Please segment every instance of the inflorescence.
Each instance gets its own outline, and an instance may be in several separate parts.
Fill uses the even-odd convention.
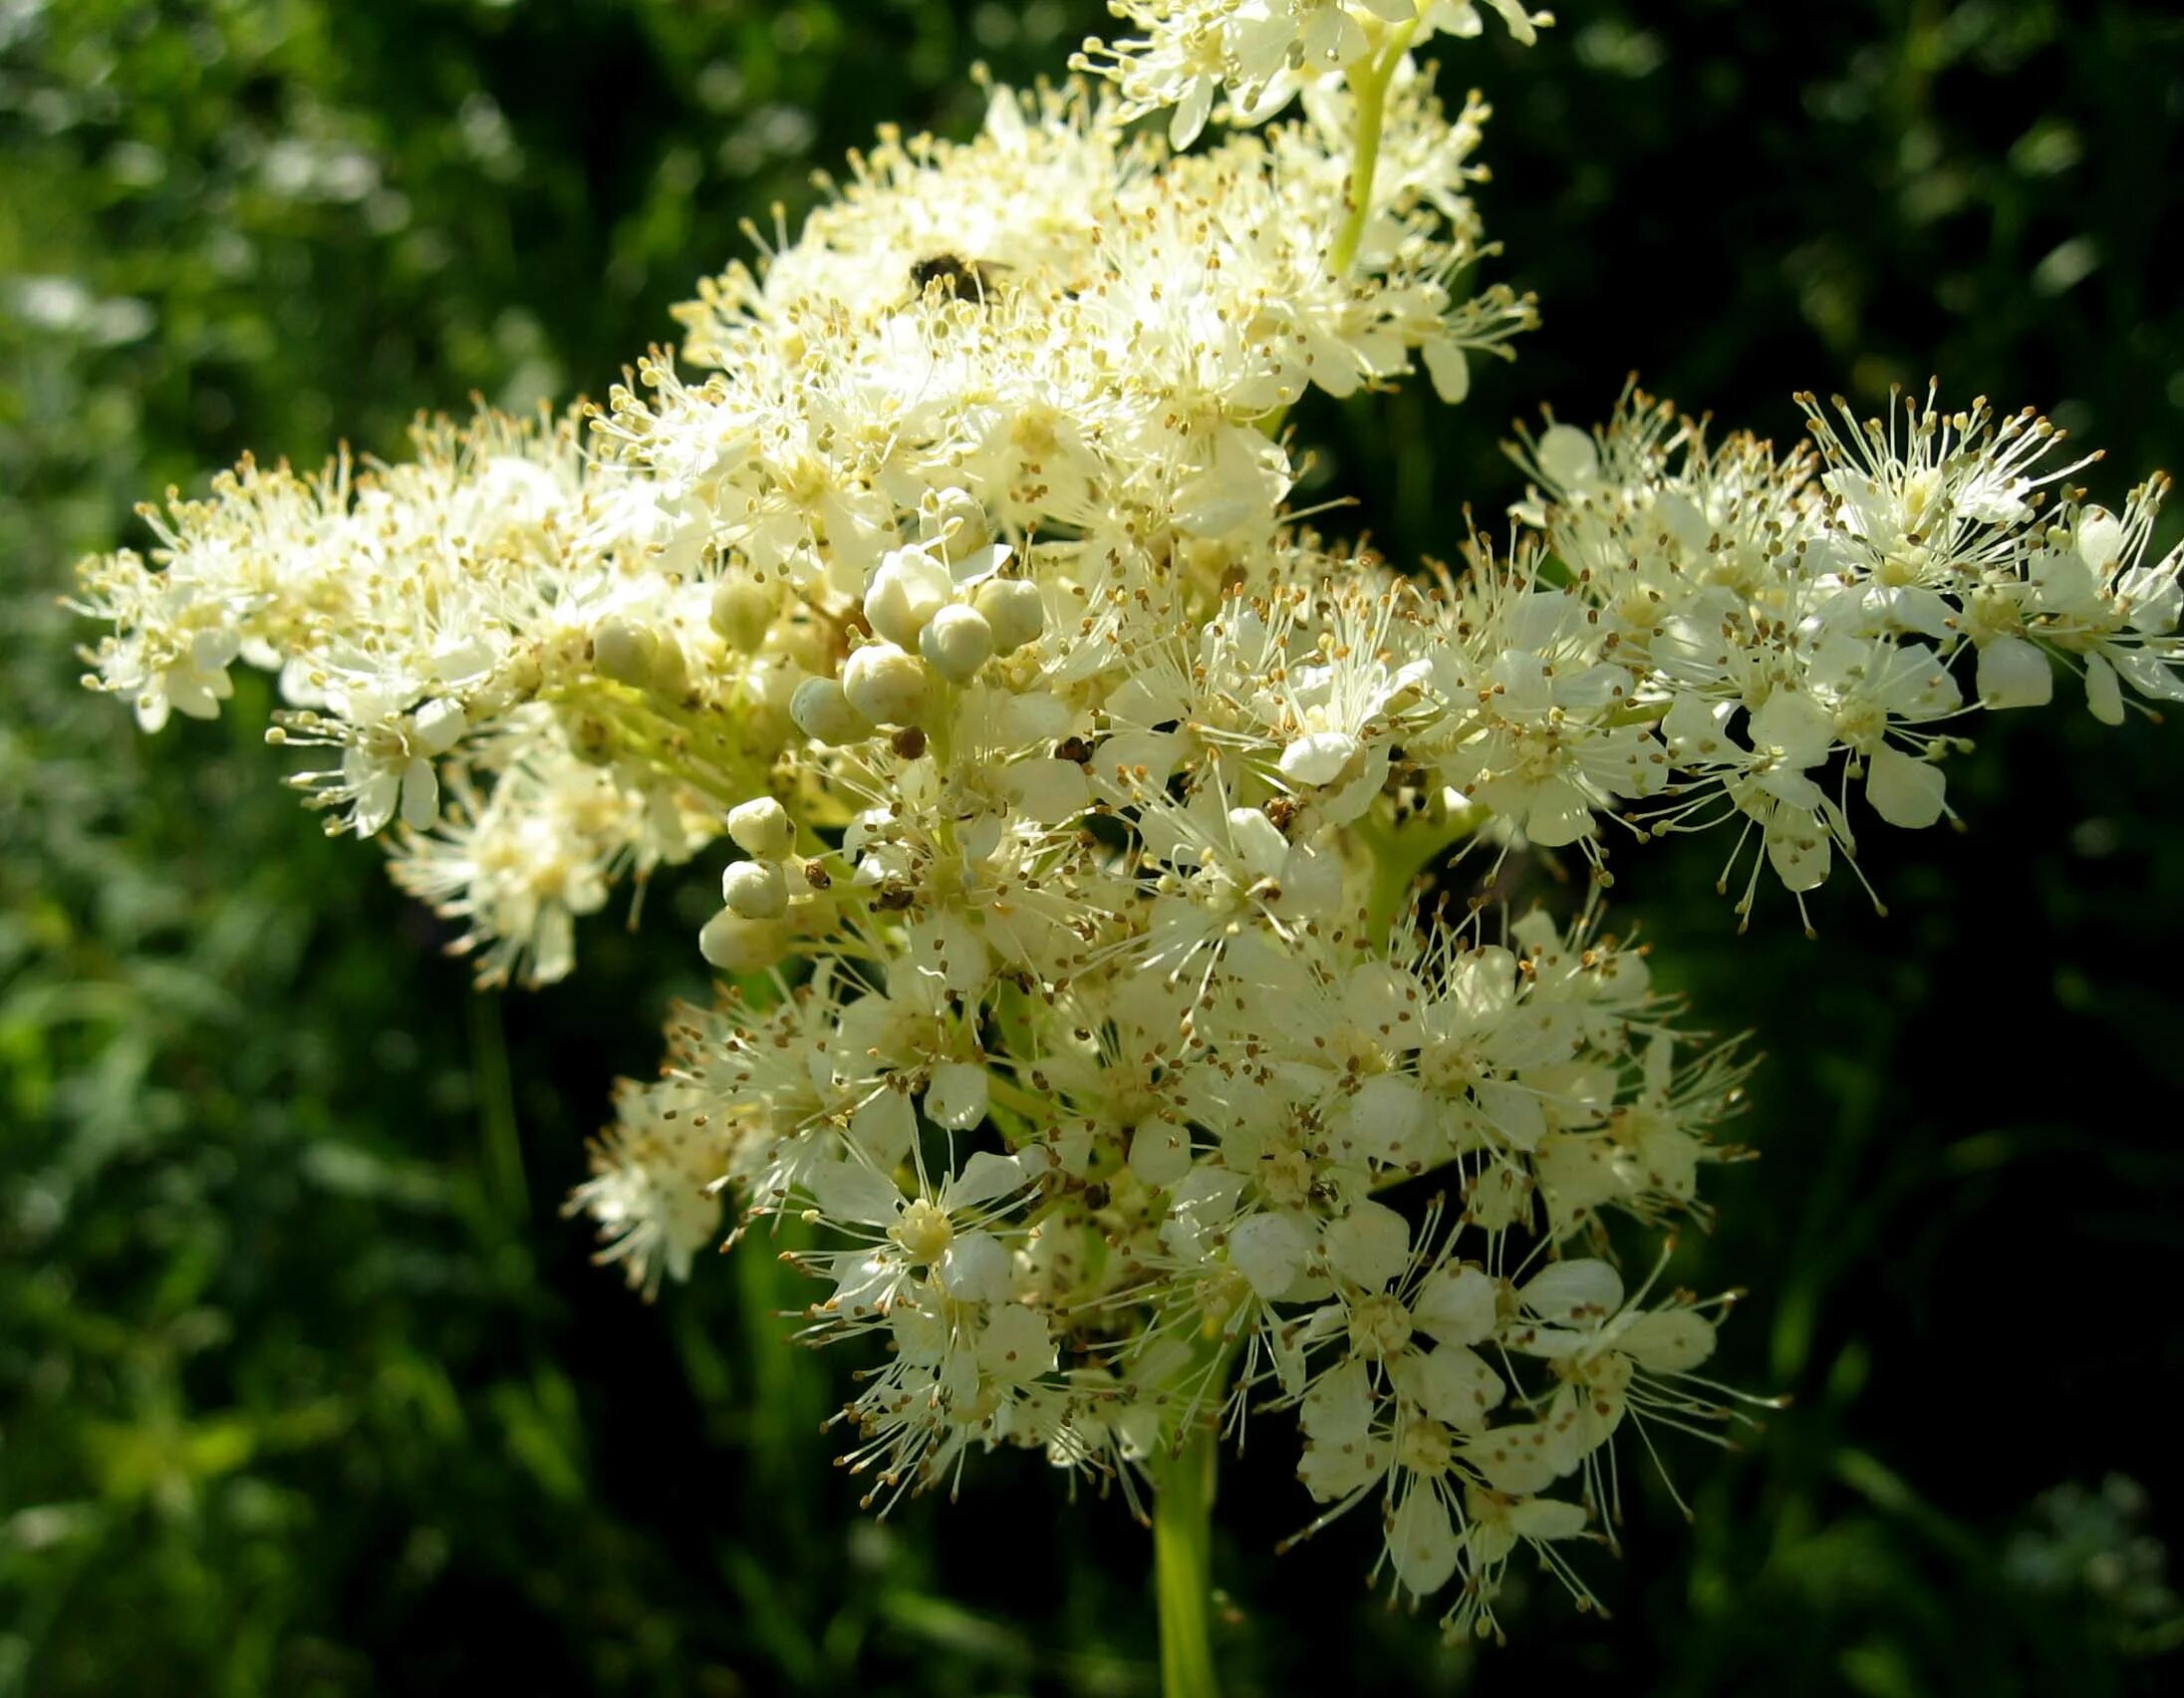
[[[1087,47],[1068,86],[992,94],[982,135],[963,144],[886,133],[796,238],[701,285],[682,332],[591,414],[420,424],[411,460],[302,474],[249,463],[151,517],[159,548],[87,562],[80,611],[108,623],[90,683],[130,699],[142,725],[217,714],[237,663],[278,673],[275,742],[324,751],[295,781],[336,830],[389,841],[396,880],[459,923],[483,985],[558,981],[618,881],[700,859],[726,863],[703,957],[735,983],[715,1007],[679,1009],[662,1078],[625,1086],[573,1204],[648,1294],[731,1232],[782,1222],[818,1288],[803,1336],[862,1342],[871,1365],[841,1419],[877,1501],[954,1479],[971,1452],[1013,1444],[1124,1489],[1196,1426],[1291,1408],[1316,1521],[1376,1503],[1394,1586],[1488,1632],[1506,1559],[1523,1545],[1586,1600],[1571,1542],[1613,1537],[1616,1433],[1721,1432],[1739,1398],[1704,1375],[1725,1304],[1662,1284],[1665,1251],[1738,1100],[1746,1062],[1690,1030],[1593,899],[1573,922],[1419,899],[1420,880],[1463,846],[1581,855],[1598,890],[1617,842],[1720,826],[1740,915],[1772,880],[1803,905],[1874,821],[1916,829],[1948,815],[1945,768],[1975,710],[2042,705],[2064,669],[2100,719],[2181,695],[2178,558],[2147,559],[2159,478],[2109,512],[2066,481],[2086,464],[2044,419],[1908,398],[1877,423],[1803,398],[1811,440],[1786,454],[1632,394],[1599,431],[1550,423],[1512,447],[1532,486],[1503,540],[1452,537],[1464,568],[1415,573],[1308,531],[1286,511],[1300,461],[1282,421],[1309,388],[1342,398],[1422,373],[1446,402],[1535,321],[1532,302],[1473,276],[1492,255],[1470,195],[1487,106],[1444,107],[1414,49],[1483,27],[1464,0],[1116,0],[1137,37]],[[1652,1236],[1641,1277],[1619,1274],[1616,1250]],[[1490,0],[1519,41],[1546,17]]]

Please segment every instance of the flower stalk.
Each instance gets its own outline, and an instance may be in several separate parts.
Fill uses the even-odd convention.
[[[1211,1543],[1218,1460],[1213,1429],[1198,1422],[1181,1439],[1179,1447],[1154,1470],[1154,1514],[1155,1569],[1164,1698],[1216,1698],[1219,1686],[1212,1646]]]

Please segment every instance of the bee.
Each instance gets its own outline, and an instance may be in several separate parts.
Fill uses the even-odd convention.
[[[968,260],[951,252],[942,252],[917,260],[911,267],[910,275],[913,288],[921,294],[937,284],[953,299],[976,299],[982,305],[999,284],[998,273],[1009,268],[997,262]]]

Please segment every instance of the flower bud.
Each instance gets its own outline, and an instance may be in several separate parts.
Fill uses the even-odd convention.
[[[893,643],[881,642],[866,645],[850,657],[843,670],[841,688],[851,708],[865,718],[881,724],[905,725],[915,723],[925,708],[929,692],[929,674],[918,660]]]
[[[885,556],[866,590],[862,606],[867,620],[876,634],[904,650],[914,649],[926,624],[953,598],[954,584],[946,568],[919,549],[898,549]]]
[[[769,860],[748,860],[732,863],[723,871],[721,883],[722,900],[738,917],[753,921],[774,919],[785,913],[788,893],[785,875],[778,862]]]
[[[662,627],[656,634],[656,648],[648,686],[656,695],[669,700],[680,700],[688,693],[688,676],[686,660],[681,644],[671,630]]]
[[[713,916],[700,931],[698,941],[701,956],[715,969],[726,974],[758,973],[776,965],[786,955],[789,943],[789,928],[779,920],[748,920],[725,908]]]
[[[838,744],[861,741],[871,734],[872,726],[847,700],[843,686],[834,679],[814,677],[799,685],[790,702],[790,716],[799,729],[816,741],[827,744]]]
[[[958,487],[949,487],[935,491],[922,514],[922,529],[929,540],[943,546],[951,561],[957,561],[993,541],[992,528],[983,504],[968,490]]]
[[[787,854],[794,840],[795,826],[781,803],[772,797],[761,797],[746,801],[729,810],[726,816],[726,829],[732,840],[748,854],[760,860],[777,861]]]
[[[978,587],[973,603],[991,630],[995,653],[1008,654],[1038,638],[1046,623],[1043,601],[1036,585],[1026,580],[993,578]]]
[[[953,604],[940,610],[920,634],[919,649],[927,663],[943,677],[956,685],[967,682],[994,653],[993,632],[986,618],[973,608]]]
[[[761,649],[777,612],[776,598],[761,586],[744,578],[724,578],[716,584],[711,597],[709,625],[734,650],[748,655]]]
[[[649,689],[658,652],[658,638],[649,626],[610,616],[595,629],[592,641],[593,661],[598,673],[616,682],[641,689]]]

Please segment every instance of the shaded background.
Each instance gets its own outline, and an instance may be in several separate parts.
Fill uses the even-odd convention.
[[[1066,1505],[1060,1480],[1014,1455],[973,1470],[962,1501],[861,1520],[817,1430],[843,1367],[781,1346],[771,1310],[804,1297],[762,1254],[734,1257],[648,1309],[588,1265],[584,1230],[556,1215],[616,1072],[649,1072],[667,999],[700,992],[690,907],[655,900],[640,931],[595,922],[577,982],[533,996],[481,998],[363,849],[327,841],[277,781],[254,683],[221,721],[139,738],[122,708],[76,689],[78,628],[52,602],[76,554],[139,537],[130,505],[251,448],[315,462],[338,438],[393,454],[412,409],[600,392],[772,200],[809,205],[809,174],[889,118],[966,133],[972,58],[1013,79],[1053,70],[1100,14],[1082,1],[802,0],[0,0],[0,1694],[568,1692],[1150,1692],[1146,1542],[1114,1503]],[[1951,786],[1971,833],[1872,837],[1867,865],[1896,912],[1881,922],[1839,876],[1806,943],[1779,900],[1735,939],[1709,843],[1623,855],[1624,909],[1707,1017],[1770,1050],[1743,1133],[1765,1159],[1714,1175],[1720,1230],[1686,1250],[1685,1277],[1753,1291],[1724,1342],[1727,1377],[1796,1398],[1736,1456],[1672,1451],[1696,1526],[1635,1466],[1624,1561],[1587,1564],[1614,1619],[1577,1620],[1556,1595],[1516,1602],[1507,1652],[1452,1651],[1361,1586],[1377,1538],[1366,1513],[1277,1562],[1269,1546],[1309,1515],[1276,1434],[1225,1477],[1217,1570],[1232,1605],[1220,1650],[1236,1691],[1508,1691],[1596,1679],[1661,1693],[2099,1693],[2161,1690],[2184,1630],[2158,1543],[2177,1526],[2184,1090],[2174,966],[2184,941],[2184,725],[2099,727],[2074,704],[1997,720]],[[1859,0],[1823,7],[1575,0],[1532,54],[1491,37],[1444,54],[1497,101],[1484,209],[1546,324],[1450,419],[1418,393],[1298,417],[1374,534],[1399,553],[1452,550],[1465,501],[1492,516],[1516,488],[1495,444],[1519,409],[1598,418],[1634,366],[1654,390],[1786,438],[1801,386],[1879,403],[1896,380],[2037,405],[2112,453],[2099,493],[2184,454],[2184,296],[2153,256],[2176,239],[2184,25],[2163,5]]]

